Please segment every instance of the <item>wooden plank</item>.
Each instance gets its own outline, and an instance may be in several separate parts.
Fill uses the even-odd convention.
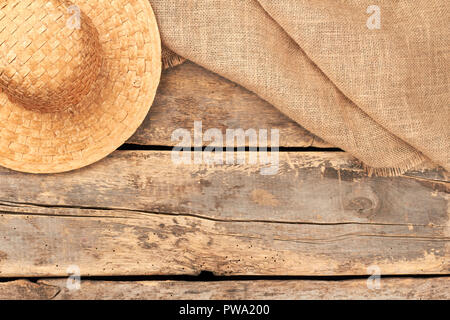
[[[449,218],[447,210],[449,182],[437,179],[435,170],[418,172],[394,178],[384,177],[368,177],[351,156],[342,152],[305,152],[301,153],[279,152],[279,172],[275,175],[261,175],[261,164],[248,164],[249,152],[245,153],[247,163],[226,165],[188,164],[178,165],[172,162],[170,151],[120,151],[93,165],[74,172],[55,175],[29,175],[0,168],[0,203],[5,210],[23,212],[41,210],[63,212],[63,207],[105,209],[119,209],[131,211],[183,214],[222,220],[278,221],[300,223],[367,223],[445,226]]]
[[[380,278],[380,287],[368,287],[366,279],[333,281],[313,280],[276,280],[224,281],[208,282],[182,281],[81,281],[79,290],[68,290],[66,279],[49,279],[39,280],[37,284],[23,280],[4,283],[0,283],[0,299],[43,299],[66,300],[76,299],[81,300],[139,300],[143,299],[156,300],[177,300],[181,299],[196,300],[254,300],[278,300],[339,299],[404,299],[419,300],[435,299],[446,300],[450,299],[450,277],[437,277],[435,278]]]
[[[0,168],[0,277],[65,276],[68,265],[78,265],[83,276],[106,275],[197,274],[204,269],[219,275],[359,275],[371,273],[366,268],[377,265],[383,274],[446,274],[450,273],[449,242],[448,182],[428,180],[424,171],[420,177],[406,176],[393,178],[367,177],[346,153],[280,153],[280,166],[278,174],[273,176],[260,175],[260,165],[176,165],[171,162],[170,152],[141,152],[121,151],[100,162],[76,172],[54,175],[27,175]]]
[[[285,116],[274,107],[257,96],[238,85],[223,78],[191,62],[186,62],[185,64],[166,70],[163,74],[156,98],[149,114],[143,124],[128,143],[143,145],[152,145],[173,146],[178,143],[171,140],[171,133],[181,127],[193,132],[194,121],[202,121],[204,131],[211,128],[216,128],[224,132],[228,129],[234,129],[241,128],[245,130],[252,128],[256,130],[263,129],[278,129],[280,133],[280,147],[332,147],[321,139],[316,137]]]
[[[55,285],[49,285],[41,283],[34,283],[27,280],[15,280],[17,281],[4,282],[0,282],[0,300],[49,300],[54,298],[61,290],[60,288]]]

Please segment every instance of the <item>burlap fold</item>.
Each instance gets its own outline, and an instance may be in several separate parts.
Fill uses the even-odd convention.
[[[316,0],[151,0],[160,26],[163,42],[173,51],[245,87],[271,103],[311,132],[354,155],[375,173],[388,175],[399,174],[426,161],[443,166],[447,171],[450,167],[449,144],[450,130],[448,124],[450,119],[449,96],[449,5],[447,0],[377,0]],[[374,5],[379,8],[380,18],[379,28],[372,28],[367,23]]]

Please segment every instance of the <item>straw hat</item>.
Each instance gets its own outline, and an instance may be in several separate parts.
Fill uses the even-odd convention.
[[[54,173],[72,170],[88,165],[108,155],[127,140],[136,130],[147,114],[154,98],[161,74],[161,44],[156,20],[148,0],[81,0],[73,2],[62,0],[7,0],[0,2],[0,165],[15,170],[33,173]]]

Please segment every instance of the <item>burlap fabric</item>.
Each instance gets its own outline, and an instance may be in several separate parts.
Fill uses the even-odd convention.
[[[351,153],[378,174],[397,174],[430,161],[449,170],[449,124],[450,117],[449,100],[449,2],[444,0],[209,0],[150,0],[155,10],[164,44],[173,51],[251,90],[319,137]],[[370,9],[375,4],[380,10],[380,28],[370,28],[367,22],[371,17]]]

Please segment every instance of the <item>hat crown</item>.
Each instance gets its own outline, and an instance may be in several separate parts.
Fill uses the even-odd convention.
[[[4,90],[11,100],[15,100],[26,108],[42,112],[55,112],[76,106],[89,92],[100,71],[102,56],[98,33],[89,18],[69,1],[57,0],[8,0],[0,4],[0,89]]]

